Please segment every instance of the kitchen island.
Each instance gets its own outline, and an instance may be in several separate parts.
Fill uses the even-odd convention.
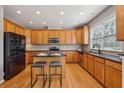
[[[45,67],[45,72],[48,76],[49,72],[48,73],[49,69],[48,71],[49,66],[49,63],[53,61],[57,61],[61,62],[61,63],[63,66],[63,76],[65,73],[65,59],[66,55],[60,52],[61,53],[52,53],[46,52],[48,53],[44,52],[46,53],[41,53],[33,55],[33,63],[38,62],[43,62],[43,61],[47,62],[47,65]],[[59,67],[58,69],[57,67],[57,73],[61,72],[60,71]],[[40,71],[36,69],[35,71],[38,73],[40,73]],[[54,73],[55,69],[54,71],[54,67],[51,72],[52,73]]]

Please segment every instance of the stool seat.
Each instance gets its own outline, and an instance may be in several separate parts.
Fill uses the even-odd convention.
[[[51,63],[50,61],[49,67],[62,67],[62,66],[61,62],[57,61],[52,61]]]
[[[47,62],[43,61],[44,62],[37,62],[31,65],[33,67],[44,67],[45,66]]]

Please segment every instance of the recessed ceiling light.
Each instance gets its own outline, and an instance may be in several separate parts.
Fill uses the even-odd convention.
[[[81,12],[80,11],[80,15],[83,15],[85,13]]]
[[[44,24],[46,24],[45,20],[43,23]]]
[[[34,22],[30,21],[29,23],[32,24]]]
[[[40,11],[36,11],[36,14],[40,14]]]
[[[60,24],[63,24],[61,21]]]
[[[73,24],[76,24],[76,22],[73,22]]]
[[[18,10],[17,9],[16,13],[21,14],[22,12]]]
[[[59,13],[62,15],[64,15],[64,12],[62,11]]]

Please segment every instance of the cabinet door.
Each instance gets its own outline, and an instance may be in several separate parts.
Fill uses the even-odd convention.
[[[89,44],[89,30],[88,26],[84,26],[82,29],[82,44]]]
[[[66,62],[74,62],[74,53],[72,52],[67,52],[66,55]]]
[[[31,31],[31,44],[38,44],[38,36],[37,31]]]
[[[43,34],[44,32],[44,44],[48,44],[48,38],[49,34],[48,31],[44,31]]]
[[[74,62],[76,62],[80,63],[81,61],[81,54],[77,52],[74,52]]]
[[[26,42],[26,44],[31,44],[31,30],[29,29],[25,29]]]
[[[6,27],[7,32],[14,32],[15,34],[15,24],[14,24],[11,22],[7,20],[6,24],[7,22]]]
[[[103,64],[99,62],[95,61],[95,78],[104,85],[104,64]]]
[[[60,31],[55,31],[54,33],[56,34],[54,35],[56,39],[57,38],[60,38]]]
[[[20,35],[26,36],[25,35],[25,33],[24,28],[21,27],[20,30]]]
[[[109,88],[121,88],[122,86],[122,72],[116,69],[109,66],[105,66],[105,86]]]
[[[16,29],[15,33],[18,34],[22,33],[21,32],[21,29],[17,24],[15,28]]]
[[[71,44],[71,31],[67,30],[66,33],[66,44]]]
[[[117,39],[117,40],[121,40],[124,41],[124,29],[123,31],[124,27],[124,5],[117,5],[116,8],[116,26],[117,24],[116,29],[117,35],[116,33]]]
[[[49,38],[55,38],[55,31],[54,30],[50,31],[49,29]]]
[[[26,64],[30,64],[33,63],[33,59],[30,52],[26,52]]]
[[[71,41],[72,39],[72,44],[76,44],[76,31],[74,30],[70,32],[72,32]]]
[[[44,42],[43,43],[44,36],[43,31],[39,31],[41,30],[37,31],[37,41],[38,39],[37,44],[43,44]]]
[[[81,33],[81,29],[77,29],[76,34],[76,36],[77,44],[81,44],[82,43],[81,38],[82,40],[81,36],[82,34]]]
[[[88,58],[87,54],[83,54],[83,66],[87,71],[88,65]]]
[[[90,55],[88,55],[88,72],[92,74],[94,76],[95,64],[94,60],[94,56]]]
[[[60,42],[61,44],[65,44],[66,42],[66,35],[65,37],[66,34],[64,30],[62,31],[61,29],[60,34]]]

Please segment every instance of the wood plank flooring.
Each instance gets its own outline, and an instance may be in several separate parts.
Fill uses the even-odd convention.
[[[77,64],[66,64],[65,74],[65,78],[63,78],[63,86],[61,87],[66,88],[102,88],[102,86],[91,76],[83,69]],[[16,76],[10,80],[9,80],[4,83],[0,85],[1,88],[30,88],[30,65],[28,65],[24,71],[20,73]],[[51,85],[51,88],[59,88],[60,86],[59,77],[53,77]],[[42,81],[40,77],[34,87],[35,88],[42,88]],[[48,88],[48,80],[45,85],[45,88]]]

